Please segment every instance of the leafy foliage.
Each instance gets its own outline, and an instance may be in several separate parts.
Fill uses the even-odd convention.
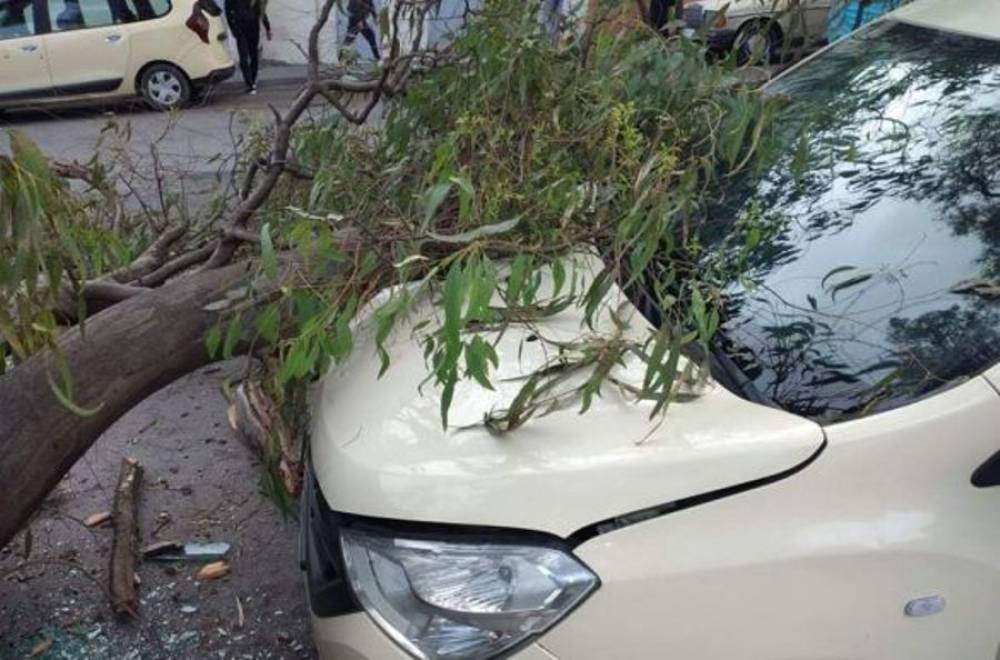
[[[9,132],[10,156],[0,155],[0,375],[14,361],[22,360],[52,343],[56,334],[60,310],[73,310],[80,300],[77,294],[88,273],[102,272],[130,258],[127,244],[95,218],[100,217],[94,210],[102,201],[92,197],[72,194],[67,183],[54,173],[48,161],[35,145],[19,133]]]
[[[281,358],[275,377],[278,390],[316,377],[351,353],[356,318],[367,305],[384,370],[390,366],[389,338],[400,320],[429,297],[438,317],[418,324],[431,380],[441,391],[441,422],[446,426],[457,381],[468,378],[489,389],[498,358],[485,329],[502,332],[513,324],[527,324],[574,304],[587,318],[577,342],[552,342],[558,359],[529,377],[508,410],[495,412],[484,423],[497,432],[514,429],[534,415],[573,398],[585,411],[627,356],[639,357],[647,371],[637,397],[656,401],[654,414],[664,411],[684,381],[697,378],[696,361],[682,362],[679,355],[690,346],[707,347],[719,324],[719,280],[740,260],[706,261],[698,238],[707,211],[728,176],[771,162],[779,103],[740,85],[731,67],[708,65],[700,48],[681,38],[667,40],[643,27],[616,32],[592,25],[554,39],[539,22],[536,2],[493,0],[452,47],[455,64],[428,73],[402,97],[385,108],[383,126],[368,130],[350,129],[332,116],[297,130],[295,160],[317,172],[312,182],[282,196],[268,211],[260,243],[270,254],[276,247],[298,250],[304,265],[297,280],[257,320],[257,342],[276,345]],[[642,293],[659,326],[637,340],[605,302],[613,285]],[[582,288],[565,258],[582,250],[600,255],[605,268]],[[737,255],[753,249],[763,234],[759,214],[732,224]],[[212,335],[211,347],[224,349],[222,337],[243,327],[235,317]],[[288,339],[278,340],[278,326],[293,328]],[[271,256],[264,268],[275,274]]]

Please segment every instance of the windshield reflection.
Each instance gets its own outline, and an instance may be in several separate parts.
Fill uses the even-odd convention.
[[[900,405],[982,371],[1000,359],[1000,131],[1000,43],[889,22],[854,36],[772,85],[770,92],[791,98],[784,120],[789,144],[787,157],[764,175],[735,184],[730,203],[713,212],[713,217],[729,223],[752,202],[784,222],[773,242],[756,255],[751,274],[756,286],[729,285],[727,317],[720,346],[760,394],[786,409],[823,421],[834,421]]]

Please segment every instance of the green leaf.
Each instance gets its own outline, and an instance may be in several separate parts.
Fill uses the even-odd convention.
[[[272,345],[277,343],[279,335],[281,319],[281,314],[277,305],[270,305],[256,318],[256,326],[258,335],[268,343]]]
[[[835,301],[837,293],[844,290],[866,282],[873,278],[873,274],[863,274],[848,279],[842,282],[837,283],[830,288],[831,299]]]
[[[424,195],[424,228],[429,227],[431,219],[435,216],[439,208],[450,192],[454,184],[450,182],[435,185],[428,189]]]
[[[84,408],[73,401],[72,384],[72,379],[67,366],[61,356],[56,356],[55,358],[59,367],[65,387],[59,385],[53,377],[51,372],[46,368],[46,373],[50,389],[60,404],[72,413],[81,417],[89,417],[94,415],[102,409],[104,404],[103,402],[92,408]]]
[[[233,357],[234,351],[242,336],[243,327],[241,320],[241,316],[238,314],[228,323],[222,349],[222,356],[226,359]]]
[[[277,279],[278,269],[278,265],[270,231],[270,223],[264,223],[260,232],[260,238],[261,258],[266,276],[273,281]]]
[[[210,358],[215,359],[219,357],[219,351],[222,341],[222,331],[221,324],[217,323],[211,327],[206,337],[206,347]]]
[[[454,244],[461,244],[470,243],[478,239],[501,234],[508,232],[516,228],[520,221],[519,217],[514,219],[493,224],[483,225],[467,231],[448,235],[444,235],[429,231],[427,232],[427,236],[439,242]]]

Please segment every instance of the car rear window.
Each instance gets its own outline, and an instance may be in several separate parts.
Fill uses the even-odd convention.
[[[58,32],[107,26],[159,18],[169,13],[171,6],[169,0],[48,0],[48,10],[53,29]]]
[[[793,412],[827,423],[896,407],[982,372],[1000,359],[1000,43],[888,21],[843,41],[773,84],[768,92],[789,97],[781,131],[787,135],[786,158],[762,175],[735,183],[727,203],[713,211],[713,221],[724,225],[748,210],[765,215],[775,228],[775,240],[753,261],[750,282],[726,285],[727,313],[719,338],[719,354],[748,392]]]

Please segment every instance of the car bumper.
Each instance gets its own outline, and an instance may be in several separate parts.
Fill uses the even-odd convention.
[[[314,641],[320,658],[324,660],[407,660],[412,659],[375,625],[368,615],[361,613],[355,613],[329,618],[313,617],[313,629]],[[557,658],[536,643],[528,646],[509,657],[515,660],[553,660]]]
[[[233,65],[211,71],[209,74],[201,78],[192,81],[195,86],[206,86],[215,85],[231,78],[234,74],[236,69],[235,65]]]

